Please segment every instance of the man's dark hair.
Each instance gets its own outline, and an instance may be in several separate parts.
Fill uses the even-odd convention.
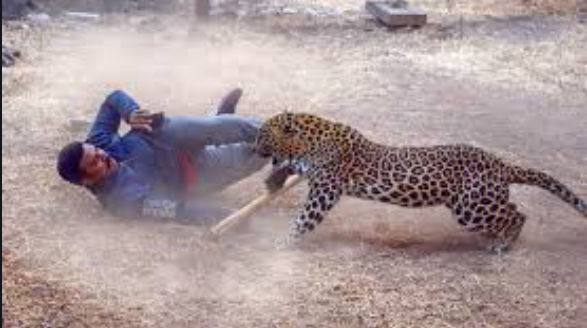
[[[60,152],[58,158],[57,169],[60,176],[65,180],[73,184],[81,185],[82,175],[80,168],[80,164],[83,154],[83,142],[75,141],[65,146]]]

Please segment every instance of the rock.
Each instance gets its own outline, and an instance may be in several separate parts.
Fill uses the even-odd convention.
[[[13,66],[15,61],[14,60],[12,57],[8,56],[3,53],[2,56],[2,67],[8,67]]]
[[[20,58],[21,54],[18,50],[11,49],[4,46],[2,46],[2,67],[9,67],[14,65],[16,61],[17,58]]]
[[[409,26],[416,27],[420,27],[426,24],[427,20],[427,16],[425,12],[421,10],[409,7],[405,1],[399,0],[401,1],[367,1],[365,6],[367,11],[372,15],[380,22],[385,25],[392,28]]]

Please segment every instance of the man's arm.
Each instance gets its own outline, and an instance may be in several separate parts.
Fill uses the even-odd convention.
[[[118,137],[118,131],[120,126],[121,120],[128,118],[132,112],[138,109],[139,105],[129,95],[122,91],[118,90],[111,93],[105,100],[100,109],[89,133],[86,141],[100,148],[105,149]]]

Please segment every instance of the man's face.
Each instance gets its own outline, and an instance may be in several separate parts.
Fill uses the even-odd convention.
[[[82,184],[88,186],[98,183],[104,179],[107,175],[118,167],[118,164],[115,159],[111,157],[102,150],[92,145],[84,144],[83,147],[83,154],[80,163],[80,168],[82,175]]]

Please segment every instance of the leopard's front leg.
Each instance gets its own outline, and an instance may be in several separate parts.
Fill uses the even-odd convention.
[[[341,197],[342,191],[339,185],[326,181],[310,182],[310,190],[306,202],[302,211],[294,221],[292,230],[286,239],[279,242],[278,248],[283,248],[297,242],[306,233],[315,229],[323,220],[328,211],[332,209],[337,204]]]

